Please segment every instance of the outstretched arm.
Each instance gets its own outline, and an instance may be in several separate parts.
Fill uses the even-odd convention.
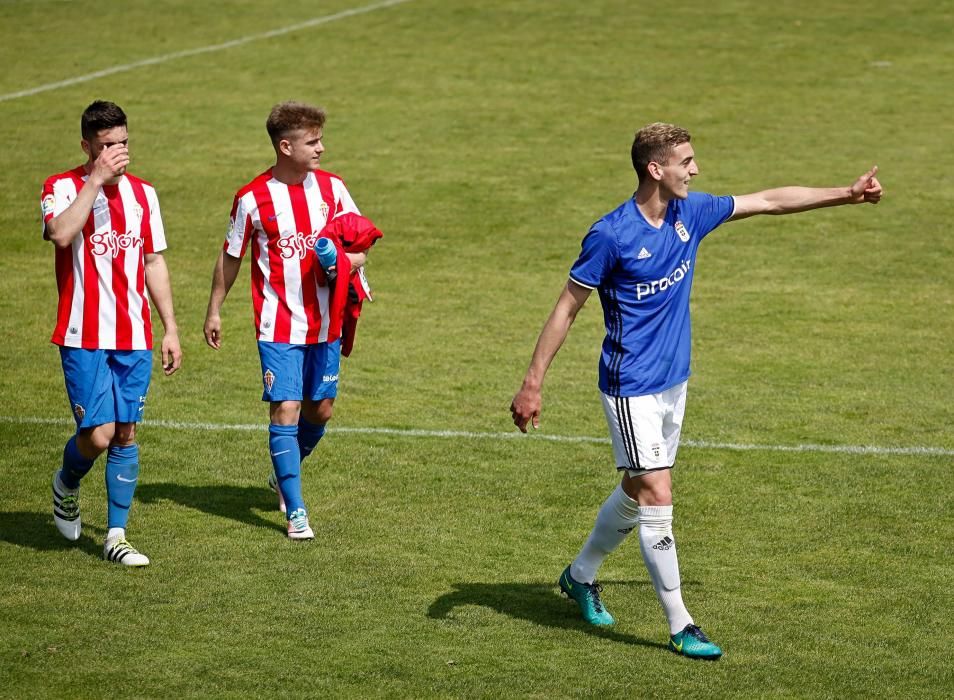
[[[735,210],[729,221],[737,220],[760,214],[780,215],[839,205],[867,203],[877,204],[882,196],[882,187],[876,177],[878,169],[876,165],[870,170],[861,176],[849,187],[834,188],[784,187],[735,197]]]
[[[540,334],[528,369],[520,389],[512,401],[511,408],[514,423],[522,432],[527,433],[527,426],[531,421],[534,428],[539,428],[542,400],[542,387],[545,375],[552,361],[565,340],[578,312],[583,306],[591,293],[590,289],[583,287],[570,280],[561,294],[550,316]]]
[[[224,251],[221,251],[213,272],[212,285],[204,327],[204,334],[207,344],[216,350],[221,347],[221,324],[220,311],[227,295],[236,280],[241,264],[241,258],[235,258]]]

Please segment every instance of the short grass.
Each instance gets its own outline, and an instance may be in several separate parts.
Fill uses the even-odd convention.
[[[0,469],[0,696],[235,697],[287,694],[323,697],[857,697],[945,697],[952,692],[954,510],[949,476],[954,446],[954,248],[947,228],[954,205],[952,6],[945,2],[768,4],[738,0],[645,7],[622,1],[473,3],[416,0],[316,27],[0,103],[6,160],[0,179],[0,221],[7,245],[0,261]],[[718,664],[691,663],[665,652],[665,625],[633,541],[609,559],[600,574],[618,626],[598,632],[582,624],[554,586],[615,480],[607,444],[329,432],[303,477],[318,539],[309,545],[289,543],[268,489],[264,431],[142,428],[143,469],[129,536],[155,563],[144,571],[126,571],[100,562],[105,510],[102,479],[94,473],[83,485],[84,537],[75,545],[58,538],[49,515],[49,479],[70,429],[56,351],[48,343],[55,306],[51,247],[39,239],[38,191],[45,176],[81,162],[77,119],[86,103],[100,97],[118,101],[130,115],[134,170],[160,190],[186,363],[180,375],[154,378],[146,417],[159,421],[264,425],[245,271],[224,310],[225,348],[214,354],[200,339],[210,275],[235,189],[271,162],[263,121],[271,104],[292,97],[328,108],[326,167],[344,176],[360,207],[386,232],[368,267],[378,298],[362,319],[355,353],[345,364],[335,426],[496,433],[512,430],[507,407],[588,225],[633,190],[628,151],[634,129],[658,118],[689,127],[702,169],[696,188],[722,194],[787,184],[846,185],[873,163],[882,166],[883,204],[730,224],[702,246],[694,290],[694,368],[685,438],[714,443],[942,448],[935,456],[683,448],[676,474],[676,526],[686,599],[698,620],[728,652]],[[0,2],[0,95],[150,57],[216,44],[359,6],[358,2],[136,2],[115,6],[83,2]],[[581,316],[547,379],[543,431],[559,435],[604,436],[594,375],[602,324],[595,299]]]

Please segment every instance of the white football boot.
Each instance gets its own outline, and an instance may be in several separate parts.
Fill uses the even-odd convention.
[[[140,567],[149,565],[150,561],[147,557],[136,550],[125,538],[124,534],[119,534],[105,540],[103,557],[107,561],[118,563],[132,567]]]
[[[53,515],[55,524],[60,533],[69,540],[74,541],[79,539],[81,532],[81,520],[78,500],[79,494],[79,488],[69,489],[60,481],[59,468],[54,474],[52,482],[53,502]]]
[[[310,527],[308,517],[306,512],[303,508],[299,508],[292,513],[288,520],[287,531],[289,538],[299,540],[314,539],[314,535],[313,531]]]

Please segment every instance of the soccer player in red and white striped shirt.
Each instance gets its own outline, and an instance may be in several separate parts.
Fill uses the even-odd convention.
[[[59,346],[67,392],[78,430],[65,447],[62,467],[53,476],[54,521],[62,535],[76,541],[82,532],[78,500],[80,482],[100,454],[107,450],[106,483],[108,502],[108,526],[103,555],[108,560],[132,566],[146,566],[150,561],[125,541],[125,529],[139,471],[139,450],[135,440],[136,424],[142,417],[152,369],[152,330],[149,298],[156,307],[165,329],[161,347],[163,369],[168,376],[181,365],[181,352],[173,308],[169,274],[161,252],[167,246],[156,192],[149,183],[126,172],[129,161],[127,119],[123,110],[112,102],[96,101],[89,105],[81,117],[82,147],[88,158],[85,164],[46,179],[41,196],[44,238],[56,245],[55,264],[59,297],[57,321],[51,341]]]
[[[269,446],[274,472],[270,482],[279,493],[281,509],[286,510],[290,539],[313,539],[301,490],[300,462],[315,449],[332,415],[340,364],[340,336],[331,323],[332,287],[312,248],[327,222],[343,213],[359,213],[341,178],[317,168],[324,149],[322,142],[325,114],[320,108],[297,102],[285,102],[274,106],[265,124],[277,157],[274,165],[240,189],[234,199],[229,230],[213,274],[212,286],[204,328],[206,342],[216,350],[222,346],[220,309],[239,272],[242,257],[250,250],[252,255],[251,288],[264,389],[263,400],[270,403]],[[367,253],[346,253],[354,270],[364,264]]]

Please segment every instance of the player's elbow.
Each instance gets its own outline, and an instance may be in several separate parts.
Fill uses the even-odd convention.
[[[163,256],[159,253],[148,253],[144,255],[144,272],[147,278],[147,284],[150,279],[154,281],[168,280],[168,271]]]
[[[56,225],[55,221],[50,221],[46,226],[44,236],[47,240],[51,241],[57,249],[65,249],[71,246],[76,234],[71,235],[69,232],[62,230],[62,227]]]

